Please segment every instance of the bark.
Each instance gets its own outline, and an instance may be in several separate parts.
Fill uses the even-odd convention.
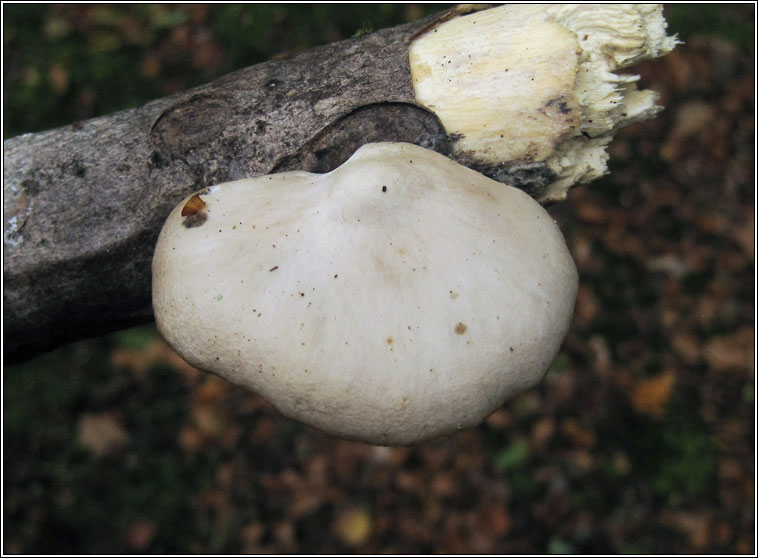
[[[261,64],[229,74],[209,84],[128,110],[41,133],[24,135],[4,141],[4,354],[7,361],[17,361],[72,341],[151,321],[151,258],[160,227],[173,206],[191,192],[216,183],[296,168],[321,173],[337,166],[362,144],[373,141],[407,141],[446,151],[446,135],[437,118],[414,102],[407,52],[410,39],[430,21],[425,20],[314,49],[288,59]]]

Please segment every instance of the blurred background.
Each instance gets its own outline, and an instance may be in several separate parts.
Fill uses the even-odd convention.
[[[657,90],[666,109],[654,120],[625,129],[611,145],[610,175],[570,192],[568,201],[548,208],[562,228],[581,275],[574,322],[563,348],[543,383],[496,411],[478,428],[409,448],[382,448],[334,439],[282,417],[262,399],[187,365],[167,348],[150,325],[76,343],[3,370],[4,553],[376,553],[754,553],[755,519],[755,298],[755,90],[754,4],[666,5],[669,30],[684,41],[670,56],[635,67],[643,87]],[[445,5],[160,5],[4,4],[4,137],[41,130],[134,106],[208,81],[235,69],[425,16]]]

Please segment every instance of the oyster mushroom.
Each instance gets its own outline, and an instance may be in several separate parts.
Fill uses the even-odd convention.
[[[548,369],[569,327],[577,289],[577,271],[560,231],[547,212],[527,194],[489,179],[432,151],[401,142],[364,145],[340,167],[326,174],[289,172],[220,184],[190,196],[173,210],[162,229],[153,259],[153,304],[159,332],[188,362],[261,394],[287,416],[334,435],[381,445],[412,444],[476,425],[508,399],[536,385]]]

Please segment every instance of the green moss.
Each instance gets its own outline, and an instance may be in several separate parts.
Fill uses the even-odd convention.
[[[524,439],[520,438],[515,440],[506,448],[498,452],[494,457],[494,464],[496,468],[502,471],[507,471],[516,469],[522,466],[529,456],[529,447],[528,442]]]

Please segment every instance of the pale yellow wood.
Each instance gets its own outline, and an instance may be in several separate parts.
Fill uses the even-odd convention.
[[[465,156],[486,165],[544,162],[558,176],[542,195],[541,200],[563,199],[572,184],[589,181],[607,172],[606,146],[620,127],[652,117],[660,110],[655,92],[636,90],[638,76],[614,73],[621,68],[669,52],[678,41],[665,33],[666,25],[660,5],[589,4],[527,5],[504,5],[448,19],[415,39],[409,48],[409,57],[416,101],[437,114],[448,133],[459,139],[454,143],[455,157]]]

